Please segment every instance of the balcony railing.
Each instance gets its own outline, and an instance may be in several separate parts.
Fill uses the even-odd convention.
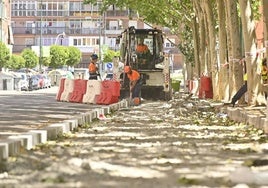
[[[13,33],[14,35],[19,34],[27,34],[40,35],[40,31],[42,30],[42,34],[49,35],[57,35],[57,34],[65,32],[67,36],[68,35],[95,35],[104,34],[105,31],[105,34],[117,35],[122,34],[120,33],[124,30],[117,28],[112,28],[114,29],[107,27],[104,32],[103,28],[76,28],[58,27],[41,27],[43,28],[37,27],[13,27]]]

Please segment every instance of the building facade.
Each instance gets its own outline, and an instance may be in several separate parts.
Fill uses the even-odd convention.
[[[12,51],[12,44],[14,43],[13,38],[13,34],[11,26],[11,13],[10,4],[10,0],[1,0],[0,3],[0,41],[7,45]]]
[[[32,48],[39,54],[40,49],[54,44],[66,46],[76,46],[82,53],[82,60],[78,67],[87,67],[90,54],[95,53],[99,54],[103,46],[106,46],[113,50],[117,50],[120,48],[116,43],[116,39],[124,29],[130,26],[134,26],[137,28],[146,28],[150,26],[137,19],[136,13],[127,9],[122,10],[112,5],[105,13],[101,13],[101,2],[95,5],[91,4],[83,4],[82,0],[64,0],[13,0],[11,3],[12,22],[11,23],[14,35],[14,40],[13,53],[19,53],[26,48]],[[172,52],[173,56],[175,55],[175,61],[180,61],[182,60],[177,50],[170,41],[166,41],[167,51]],[[174,43],[178,42],[174,35],[170,38]],[[131,16],[133,19],[129,19]]]

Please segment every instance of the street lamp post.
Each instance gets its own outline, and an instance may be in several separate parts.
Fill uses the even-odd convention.
[[[66,35],[64,31],[63,33],[58,34],[55,41],[54,45],[57,45],[58,44],[58,40],[61,36],[62,40]],[[62,41],[61,44],[62,46]]]

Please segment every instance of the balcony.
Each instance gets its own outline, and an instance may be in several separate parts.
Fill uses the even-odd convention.
[[[99,34],[103,35],[104,33],[104,32],[103,28],[75,28],[57,27],[43,27],[42,30],[42,34],[47,35],[57,35],[57,34],[65,32],[67,36],[68,35],[99,35]],[[40,35],[40,27],[13,27],[13,33],[14,35],[19,34],[23,34]],[[123,30],[119,29],[115,29],[107,28],[105,30],[105,34],[112,35],[120,35]],[[101,30],[101,34],[100,32]]]

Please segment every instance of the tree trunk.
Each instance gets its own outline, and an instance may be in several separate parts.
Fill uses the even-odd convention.
[[[268,10],[267,12],[268,8],[268,0],[262,0],[263,6],[263,12],[262,10],[263,14],[264,28],[264,44],[266,48],[266,57],[268,53]]]
[[[248,105],[256,105],[257,94],[258,86],[257,82],[254,78],[256,74],[257,66],[256,59],[257,59],[255,39],[256,39],[255,28],[255,26],[252,14],[251,5],[251,1],[249,0],[239,0],[239,3],[241,15],[244,43],[245,54],[247,73],[247,83]]]
[[[205,34],[205,27],[204,18],[202,10],[200,6],[200,1],[198,0],[193,0],[193,5],[196,13],[197,13],[199,24],[198,22],[199,29],[198,31],[200,40],[199,45],[200,43],[199,50],[199,55],[200,61],[199,59],[200,65],[200,72],[202,73],[206,71],[205,66],[206,61],[205,60],[206,45]],[[199,75],[197,75],[195,76],[200,77],[200,73]]]
[[[218,61],[219,77],[219,100],[229,101],[229,82],[225,80],[228,80],[228,67],[224,65],[227,61],[227,43],[226,38],[227,40],[226,25],[226,18],[225,10],[224,1],[220,0],[217,0],[218,19],[219,21],[219,36],[217,48],[217,58],[219,62]]]
[[[195,16],[192,24],[193,33],[194,49],[194,53],[195,65],[195,69],[196,75],[200,75],[200,61],[199,57],[200,53],[199,49],[200,49],[198,29],[199,27],[197,20],[197,16],[196,18]]]
[[[227,0],[226,3],[229,19],[228,18],[230,27],[228,27],[228,31],[230,38],[230,43],[231,47],[229,63],[229,76],[230,80],[229,80],[231,84],[229,89],[230,93],[229,92],[231,98],[240,88],[244,83],[243,78],[243,64],[241,64],[242,54],[242,49],[240,41],[241,41],[240,32],[240,25],[238,15],[237,6],[237,2],[235,1],[231,1]]]
[[[211,70],[210,74],[211,74],[212,83],[213,89],[213,99],[218,101],[219,97],[218,76],[218,68],[216,54],[216,36],[215,23],[213,11],[213,7],[214,3],[211,2],[213,1],[207,0],[203,0],[204,9],[206,14],[207,20],[207,25],[209,40],[209,70]]]

